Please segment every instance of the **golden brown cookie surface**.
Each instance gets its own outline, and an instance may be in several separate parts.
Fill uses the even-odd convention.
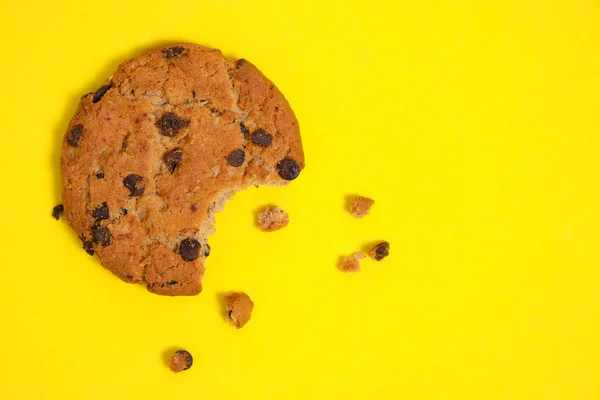
[[[87,252],[98,254],[102,265],[127,282],[146,284],[151,292],[168,295],[193,295],[200,293],[205,259],[210,252],[206,237],[213,232],[214,214],[235,191],[257,184],[281,185],[296,178],[304,166],[304,158],[297,120],[291,108],[279,90],[252,64],[243,60],[226,60],[218,50],[182,43],[154,49],[122,64],[100,89],[83,97],[65,135],[61,160],[64,212],[66,219],[81,239]]]

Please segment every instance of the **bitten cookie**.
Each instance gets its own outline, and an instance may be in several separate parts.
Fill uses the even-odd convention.
[[[305,164],[298,123],[290,106],[281,93],[254,65],[246,60],[226,60],[220,51],[192,44],[182,43],[154,49],[120,65],[115,73],[95,92],[84,95],[64,137],[61,161],[64,213],[65,217],[82,241],[86,252],[98,255],[102,265],[126,282],[145,284],[150,292],[166,295],[194,295],[200,293],[205,260],[210,253],[207,236],[213,233],[214,213],[222,209],[226,200],[237,191],[253,185],[282,185],[298,177]]]

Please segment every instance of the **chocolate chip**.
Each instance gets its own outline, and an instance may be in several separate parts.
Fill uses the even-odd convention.
[[[229,310],[228,317],[231,318],[232,316],[233,310]]]
[[[173,280],[170,281],[165,283],[168,285],[173,285],[178,283],[177,281]]]
[[[195,212],[196,210],[197,212],[197,206],[193,204],[190,206],[191,211]]]
[[[299,166],[295,160],[287,157],[278,162],[277,167],[278,172],[281,177],[286,180],[291,180],[296,179],[300,172]]]
[[[92,241],[88,241],[84,235],[83,234],[79,236],[79,237],[82,242],[83,246],[83,248],[86,252],[88,254],[92,256],[94,255],[93,244],[92,246]]]
[[[93,225],[92,228],[92,238],[94,243],[103,246],[101,247],[107,246],[111,244],[111,236],[110,232],[107,227],[99,225]]]
[[[95,175],[97,179],[102,179],[104,178],[104,174],[101,170],[99,173],[98,171]]]
[[[232,151],[231,151],[226,158],[230,165],[234,167],[238,167],[242,165],[245,159],[245,153],[243,149],[236,149]]]
[[[61,214],[63,213],[64,209],[63,205],[61,203],[53,208],[52,215],[52,217],[56,219],[57,220],[59,220]]]
[[[238,68],[242,66],[246,63],[246,60],[242,58],[242,59],[237,60],[236,65]]]
[[[109,217],[109,209],[106,202],[104,202],[99,206],[95,208],[92,214],[93,218],[99,221],[100,220],[108,219]]]
[[[241,123],[239,124],[241,133],[245,136],[247,136],[249,132],[247,128],[246,127],[243,122],[239,122]]]
[[[211,247],[207,244],[205,244],[205,247],[204,256],[207,257],[209,256],[211,251]]]
[[[170,173],[172,174],[180,162],[182,157],[182,151],[178,148],[174,148],[176,149],[171,150],[164,154],[163,159],[166,166]]]
[[[127,215],[128,211],[128,210],[124,208],[120,208],[120,214],[125,215]]]
[[[126,277],[128,280],[132,280],[133,278],[133,276],[131,275],[126,275]]]
[[[80,141],[82,137],[83,125],[79,124],[77,124],[71,128],[68,134],[66,139],[68,144],[73,147],[78,147]]]
[[[145,187],[143,184],[143,179],[140,175],[136,174],[130,174],[122,181],[125,187],[130,190],[130,197],[138,197],[142,195],[145,191]]]
[[[389,255],[389,250],[390,246],[389,242],[384,241],[377,244],[369,253],[376,261],[380,261],[381,260]]]
[[[261,147],[266,147],[270,145],[272,141],[273,136],[265,131],[264,129],[260,128],[259,128],[252,133],[251,138],[252,142],[257,145]]]
[[[181,243],[179,248],[179,252],[182,258],[186,261],[193,261],[199,257],[199,253],[201,246],[199,242],[195,239],[191,238],[185,238]]]
[[[105,95],[107,91],[113,87],[112,83],[108,85],[104,85],[97,90],[94,94],[93,98],[92,99],[92,103],[96,103],[101,100],[101,98]]]
[[[165,112],[155,123],[161,134],[171,137],[175,136],[180,130],[186,127],[190,124],[190,120],[186,120],[179,117],[175,114],[171,112]]]
[[[163,54],[166,59],[170,59],[180,55],[183,54],[184,50],[185,50],[184,47],[180,46],[174,46],[176,47],[167,48],[162,50]]]

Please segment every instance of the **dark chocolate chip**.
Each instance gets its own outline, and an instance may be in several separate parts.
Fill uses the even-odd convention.
[[[182,370],[186,370],[190,368],[193,364],[193,358],[191,354],[188,351],[184,350],[180,350],[175,353],[183,357],[185,361],[185,365]]]
[[[196,98],[196,92],[192,90],[191,93],[193,98]]]
[[[155,123],[161,134],[171,137],[175,136],[180,130],[186,127],[190,124],[190,120],[186,120],[179,117],[175,114],[171,112],[165,112]]]
[[[93,218],[99,221],[100,220],[108,219],[109,217],[109,209],[106,202],[104,202],[99,206],[95,208],[92,214]]]
[[[171,150],[164,154],[163,159],[166,166],[170,173],[173,174],[174,171],[180,162],[182,157],[182,151],[178,148],[174,148],[176,149]]]
[[[78,147],[80,141],[82,137],[83,125],[79,124],[77,124],[71,128],[68,134],[66,139],[68,144],[73,147]]]
[[[246,127],[243,122],[240,122],[240,129],[241,133],[245,136],[247,136],[249,132],[247,128]]]
[[[295,160],[287,157],[278,162],[277,167],[278,172],[281,177],[286,180],[292,180],[298,177],[300,170],[299,166]]]
[[[63,205],[61,203],[53,208],[52,215],[52,217],[56,219],[57,220],[59,220],[61,214],[63,213],[64,209]]]
[[[101,98],[105,95],[107,91],[113,87],[112,83],[108,85],[104,85],[97,90],[94,94],[93,98],[92,99],[92,103],[96,103],[101,100]]]
[[[128,280],[132,280],[133,278],[133,276],[131,275],[126,275],[126,277]]]
[[[176,47],[167,48],[162,50],[163,54],[166,59],[170,59],[180,55],[183,54],[184,50],[185,50],[184,47],[180,46],[174,46]]]
[[[389,242],[383,241],[385,242],[378,243],[374,248],[374,253],[373,257],[376,261],[380,261],[381,260],[389,255],[389,246],[390,248]]]
[[[182,258],[186,261],[192,261],[198,258],[201,246],[199,242],[195,239],[191,238],[185,238],[181,243],[179,248],[179,252]]]
[[[211,251],[211,248],[206,242],[205,247],[204,256],[207,257],[209,256]]]
[[[246,63],[246,60],[242,58],[242,59],[237,60],[236,65],[238,68],[242,66]]]
[[[128,210],[124,208],[120,208],[120,214],[125,215],[127,215],[128,211]]]
[[[107,227],[99,225],[93,225],[92,228],[92,238],[94,243],[99,245],[103,247],[111,244],[111,236],[110,232]]]
[[[173,285],[178,283],[177,281],[173,280],[170,281],[165,283],[168,285]]]
[[[232,314],[233,310],[229,310],[228,317],[231,318],[232,316]]]
[[[238,167],[242,165],[245,159],[245,153],[243,149],[236,149],[232,151],[231,151],[226,158],[230,165],[234,167]]]
[[[190,206],[191,211],[195,212],[196,210],[197,212],[197,206],[193,204]]]
[[[252,133],[251,138],[252,142],[257,145],[261,147],[266,147],[270,145],[272,141],[273,136],[265,131],[264,129],[260,128],[259,128]]]
[[[138,197],[142,195],[145,191],[145,187],[143,184],[143,179],[140,175],[136,174],[130,174],[122,181],[125,187],[130,190],[130,197]]]
[[[88,241],[84,235],[83,234],[79,236],[79,237],[82,242],[83,246],[83,248],[86,252],[88,254],[92,256],[94,255],[94,251],[92,241]]]
[[[105,178],[104,177],[104,173],[101,171],[99,172],[98,172],[95,174],[96,178],[101,179]]]

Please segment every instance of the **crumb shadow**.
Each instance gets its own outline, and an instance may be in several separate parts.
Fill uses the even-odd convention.
[[[219,292],[216,294],[217,298],[217,302],[219,307],[219,311],[221,316],[223,320],[229,323],[229,312],[227,309],[224,297],[230,295],[234,292],[230,291],[227,291],[229,292]]]
[[[170,361],[170,357],[177,351],[182,349],[182,347],[171,346],[165,349],[164,349],[162,353],[161,354],[161,360],[162,364],[168,368],[169,368]]]
[[[166,40],[152,41],[132,48],[124,53],[108,58],[104,66],[96,71],[91,79],[84,83],[74,92],[69,94],[63,109],[52,130],[53,145],[49,160],[49,166],[53,173],[52,194],[53,204],[58,204],[62,203],[62,190],[60,168],[60,158],[62,150],[62,141],[68,125],[70,121],[75,114],[80,100],[83,95],[97,90],[103,83],[108,78],[113,74],[121,63],[150,49],[170,43],[184,41],[179,38],[173,38],[173,40]]]
[[[374,241],[370,241],[365,243],[361,246],[361,251],[368,255],[370,250],[378,244],[384,241],[385,240],[378,240]]]
[[[350,195],[346,195],[344,199],[344,210],[350,213],[351,207],[354,201],[360,195],[352,194],[348,194]]]

